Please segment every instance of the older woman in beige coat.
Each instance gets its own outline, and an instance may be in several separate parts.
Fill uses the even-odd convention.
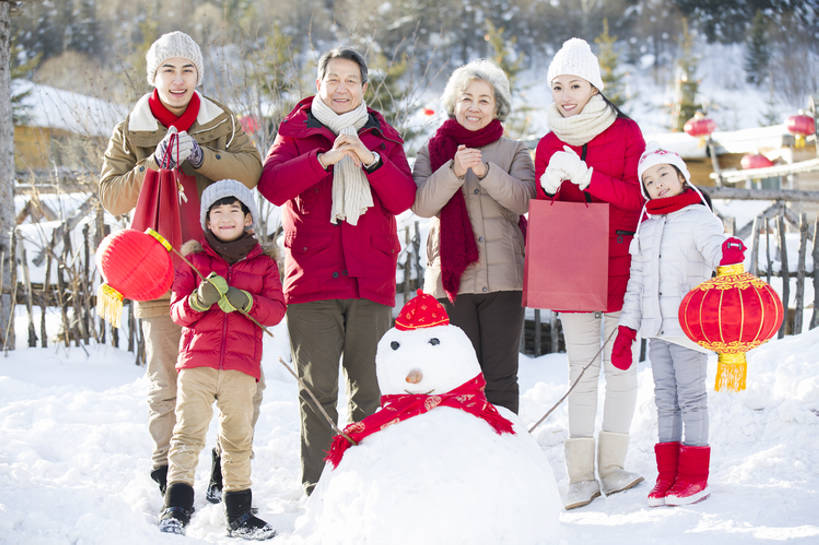
[[[505,73],[489,60],[473,61],[455,70],[448,81],[442,100],[449,117],[417,156],[412,175],[418,187],[413,211],[419,216],[434,218],[427,242],[428,264],[423,289],[443,302],[453,324],[463,329],[471,340],[487,382],[486,395],[490,402],[517,412],[519,402],[518,371],[518,352],[524,314],[521,304],[524,255],[524,239],[521,215],[527,212],[529,199],[535,196],[534,166],[525,144],[504,137],[502,123],[510,111],[510,87]]]

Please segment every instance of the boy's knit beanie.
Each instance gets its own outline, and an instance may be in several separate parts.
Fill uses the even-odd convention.
[[[208,186],[202,193],[200,200],[200,222],[203,230],[207,229],[206,224],[208,212],[212,205],[219,200],[226,197],[234,197],[246,206],[250,212],[254,226],[258,219],[258,211],[254,197],[253,192],[240,182],[232,179],[223,179]]]

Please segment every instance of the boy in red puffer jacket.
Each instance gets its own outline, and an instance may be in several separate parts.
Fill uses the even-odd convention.
[[[203,447],[215,400],[221,413],[219,439],[222,446],[221,467],[229,535],[253,539],[270,539],[276,531],[251,513],[250,464],[253,434],[253,400],[260,375],[263,331],[250,317],[263,326],[271,326],[280,322],[286,310],[278,268],[272,256],[266,254],[253,235],[251,227],[258,215],[252,192],[237,180],[222,180],[207,187],[202,193],[200,219],[204,233],[205,243],[191,241],[182,248],[197,271],[185,266],[176,272],[171,301],[171,319],[182,327],[178,361],[176,421],[170,446],[168,480],[164,509],[160,517],[160,531],[183,534],[193,510],[193,481],[199,454]]]
[[[632,257],[629,280],[619,321],[619,331],[612,350],[611,362],[619,369],[628,369],[633,363],[632,344],[638,332],[649,341],[649,354],[655,386],[659,441],[655,446],[658,475],[656,484],[648,495],[649,506],[690,504],[706,498],[710,493],[708,483],[710,456],[706,377],[707,351],[686,337],[679,322],[678,311],[681,301],[692,288],[710,277],[716,267],[742,263],[745,247],[740,239],[726,235],[722,223],[710,209],[706,197],[690,182],[690,175],[681,157],[673,152],[649,146],[638,161],[638,174],[646,201],[647,218],[639,227],[630,247]]]

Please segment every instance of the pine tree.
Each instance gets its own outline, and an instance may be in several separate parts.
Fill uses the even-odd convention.
[[[518,52],[516,56],[514,54],[516,42],[516,37],[509,38],[504,36],[505,28],[496,26],[488,19],[486,23],[487,31],[484,37],[491,49],[489,58],[497,64],[505,73],[509,79],[513,102],[518,102],[513,107],[511,112],[504,125],[509,135],[513,137],[526,137],[531,120],[531,116],[534,108],[528,105],[525,100],[516,101],[515,99],[525,94],[526,88],[520,89],[516,84],[519,75],[522,70],[524,58],[522,53]]]
[[[746,82],[758,85],[764,82],[771,56],[770,51],[770,46],[768,38],[766,17],[761,11],[757,11],[752,21],[750,30],[746,39],[746,45],[745,62],[744,66],[746,73]]]
[[[408,54],[403,54],[397,59],[390,60],[382,53],[370,54],[367,96],[366,101],[369,106],[380,112],[401,135],[405,141],[409,141],[418,136],[419,131],[411,129],[409,125],[410,118],[416,107],[417,100],[412,90],[404,83],[404,78],[410,66]]]
[[[601,75],[604,86],[604,94],[611,102],[621,108],[628,99],[625,92],[625,87],[622,74],[618,72],[619,56],[614,46],[618,37],[609,35],[608,19],[604,17],[603,22],[603,32],[595,39],[595,43],[599,46],[598,58],[601,70]]]
[[[696,101],[699,83],[696,76],[699,59],[693,52],[693,37],[689,30],[687,20],[683,18],[683,31],[680,46],[681,50],[680,57],[677,62],[677,71],[675,87],[675,98],[671,108],[672,112],[671,130],[681,132],[686,121],[692,117],[698,111],[702,110],[702,105]]]

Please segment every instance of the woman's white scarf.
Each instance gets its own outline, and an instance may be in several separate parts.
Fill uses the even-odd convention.
[[[579,114],[569,117],[563,117],[554,102],[547,111],[547,118],[549,127],[561,141],[573,146],[580,146],[586,144],[613,124],[617,117],[617,113],[604,100],[599,94],[594,94]]]
[[[369,183],[361,167],[356,165],[351,157],[346,157],[334,165],[331,215],[330,219],[331,223],[336,223],[340,220],[345,220],[352,225],[356,225],[359,218],[370,207],[374,205]],[[368,119],[367,105],[364,101],[355,109],[343,114],[337,114],[316,95],[311,103],[311,110],[316,119],[329,128],[337,135],[355,135],[360,128],[364,126]]]

